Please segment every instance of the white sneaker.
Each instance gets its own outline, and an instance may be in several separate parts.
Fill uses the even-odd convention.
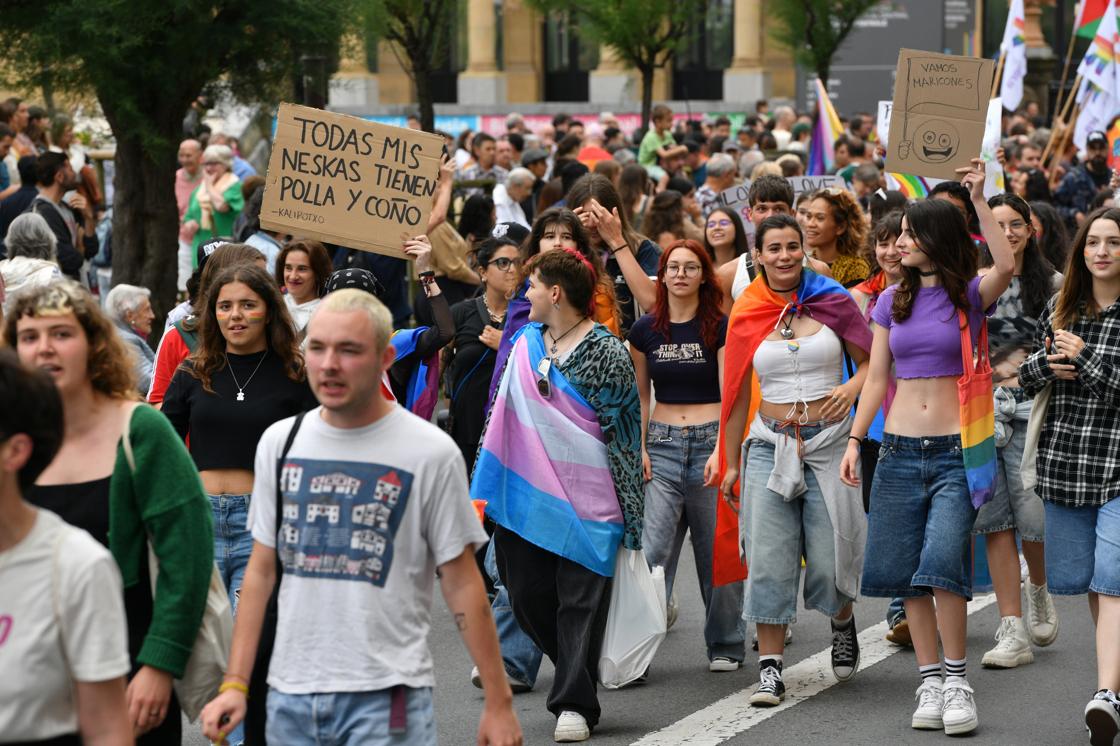
[[[558,718],[554,733],[554,741],[558,743],[580,742],[590,739],[590,729],[584,717],[573,711],[562,711]]]
[[[1001,619],[1000,627],[995,634],[996,646],[985,653],[982,659],[982,665],[987,668],[1007,669],[1034,662],[1033,651],[1030,644],[1023,621],[1020,617],[1008,616]]]
[[[1030,640],[1036,645],[1043,647],[1048,646],[1054,642],[1058,635],[1059,629],[1059,622],[1054,605],[1046,584],[1035,586],[1028,579],[1026,583],[1026,616]]]
[[[676,595],[675,588],[667,603],[667,630],[672,628],[675,624],[679,615],[679,606]]]
[[[918,702],[918,706],[912,717],[912,729],[922,729],[939,730],[943,729],[942,711],[943,707],[943,680],[939,677],[925,678],[915,693],[915,698]]]
[[[973,732],[978,726],[978,717],[972,689],[964,678],[955,676],[946,678],[943,687],[943,698],[942,717],[945,733],[949,735],[958,735]]]
[[[741,662],[725,657],[716,657],[709,662],[709,672],[733,672],[738,670],[741,666]]]

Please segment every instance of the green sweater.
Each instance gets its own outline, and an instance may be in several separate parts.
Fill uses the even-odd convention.
[[[145,404],[135,408],[130,419],[130,438],[136,470],[132,472],[121,443],[118,447],[110,485],[109,548],[120,569],[125,589],[139,583],[142,564],[148,562],[147,541],[149,536],[160,566],[151,619],[137,662],[166,671],[180,679],[192,652],[204,612],[214,561],[214,540],[210,506],[189,453],[167,419],[161,413]]]

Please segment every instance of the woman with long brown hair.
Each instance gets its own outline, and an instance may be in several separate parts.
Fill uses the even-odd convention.
[[[1079,231],[1070,252],[1061,289],[1047,304],[1036,330],[1033,354],[1019,367],[1019,381],[1029,397],[1051,388],[1038,442],[1037,491],[1045,506],[1045,559],[1049,592],[1060,595],[1087,595],[1096,630],[1098,691],[1085,708],[1084,717],[1094,743],[1108,743],[1120,728],[1120,556],[1115,538],[1120,535],[1120,386],[1120,209],[1102,208],[1090,214]]]
[[[48,372],[62,396],[65,433],[61,449],[26,494],[30,503],[47,508],[107,546],[118,564],[123,581],[131,673],[127,691],[130,724],[141,745],[161,746],[181,741],[181,716],[171,681],[183,675],[202,619],[213,565],[213,534],[202,487],[190,458],[163,415],[136,401],[134,368],[128,351],[93,296],[75,282],[59,281],[19,294],[4,320],[4,343],[15,348],[23,365]],[[149,545],[159,559],[159,585],[153,590],[149,573]]]
[[[717,443],[727,317],[722,311],[722,294],[709,253],[697,241],[683,240],[669,245],[660,259],[656,300],[653,310],[636,321],[628,336],[642,410],[642,456],[645,497],[643,548],[650,566],[664,566],[668,596],[672,596],[676,570],[686,531],[690,533],[706,618],[704,633],[710,672],[737,671],[745,655],[745,628],[742,618],[743,587],[742,582],[712,587],[712,552],[716,522],[716,502],[710,487],[718,468]],[[651,388],[656,391],[656,404],[651,401]]]
[[[853,194],[841,188],[826,188],[813,193],[803,200],[798,213],[802,213],[806,247],[810,256],[828,265],[833,278],[846,287],[851,287],[867,279],[871,272],[867,261],[861,256],[866,240],[867,230],[861,209]]]

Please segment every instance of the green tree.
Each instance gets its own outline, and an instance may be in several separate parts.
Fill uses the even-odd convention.
[[[678,50],[687,45],[698,23],[702,23],[708,6],[708,0],[527,0],[531,6],[545,13],[568,13],[578,20],[578,29],[587,32],[590,38],[614,50],[622,61],[637,70],[641,76],[642,96],[642,128],[647,127],[652,106],[653,78],[656,70],[669,64]]]
[[[404,56],[401,62],[415,87],[421,125],[424,130],[433,132],[435,119],[433,94],[430,83],[431,75],[450,48],[450,35],[456,27],[455,11],[457,6],[455,0],[358,0],[358,13],[364,33],[372,39],[383,39],[396,45],[394,52]]]
[[[209,85],[220,84],[243,101],[274,102],[290,94],[303,50],[337,49],[346,22],[349,0],[56,0],[49,1],[17,0],[5,4],[0,42],[5,49],[7,82],[29,89],[41,80],[44,67],[49,66],[53,91],[93,92],[116,138],[113,228],[113,280],[150,287],[156,312],[161,318],[175,302],[178,216],[173,187],[178,143],[182,138],[182,121],[191,102]]]
[[[798,63],[814,71],[827,88],[832,58],[853,29],[856,21],[872,8],[880,4],[884,0],[770,0],[766,5],[766,12],[778,22],[772,34],[777,41],[790,50]]]

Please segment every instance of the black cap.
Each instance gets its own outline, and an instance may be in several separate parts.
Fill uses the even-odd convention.
[[[1108,139],[1106,134],[1101,131],[1093,131],[1088,134],[1086,142],[1087,146],[1098,145],[1108,146]]]
[[[521,224],[513,222],[504,222],[496,224],[492,230],[491,235],[494,238],[506,238],[515,242],[520,246],[529,235],[530,231]]]
[[[375,275],[370,271],[359,268],[348,268],[335,271],[329,277],[325,285],[325,295],[338,290],[350,288],[365,291],[380,299],[385,294],[385,288]]]
[[[227,244],[235,243],[234,238],[227,236],[220,236],[211,238],[199,245],[197,253],[199,271],[201,270],[208,258],[219,248]]]

